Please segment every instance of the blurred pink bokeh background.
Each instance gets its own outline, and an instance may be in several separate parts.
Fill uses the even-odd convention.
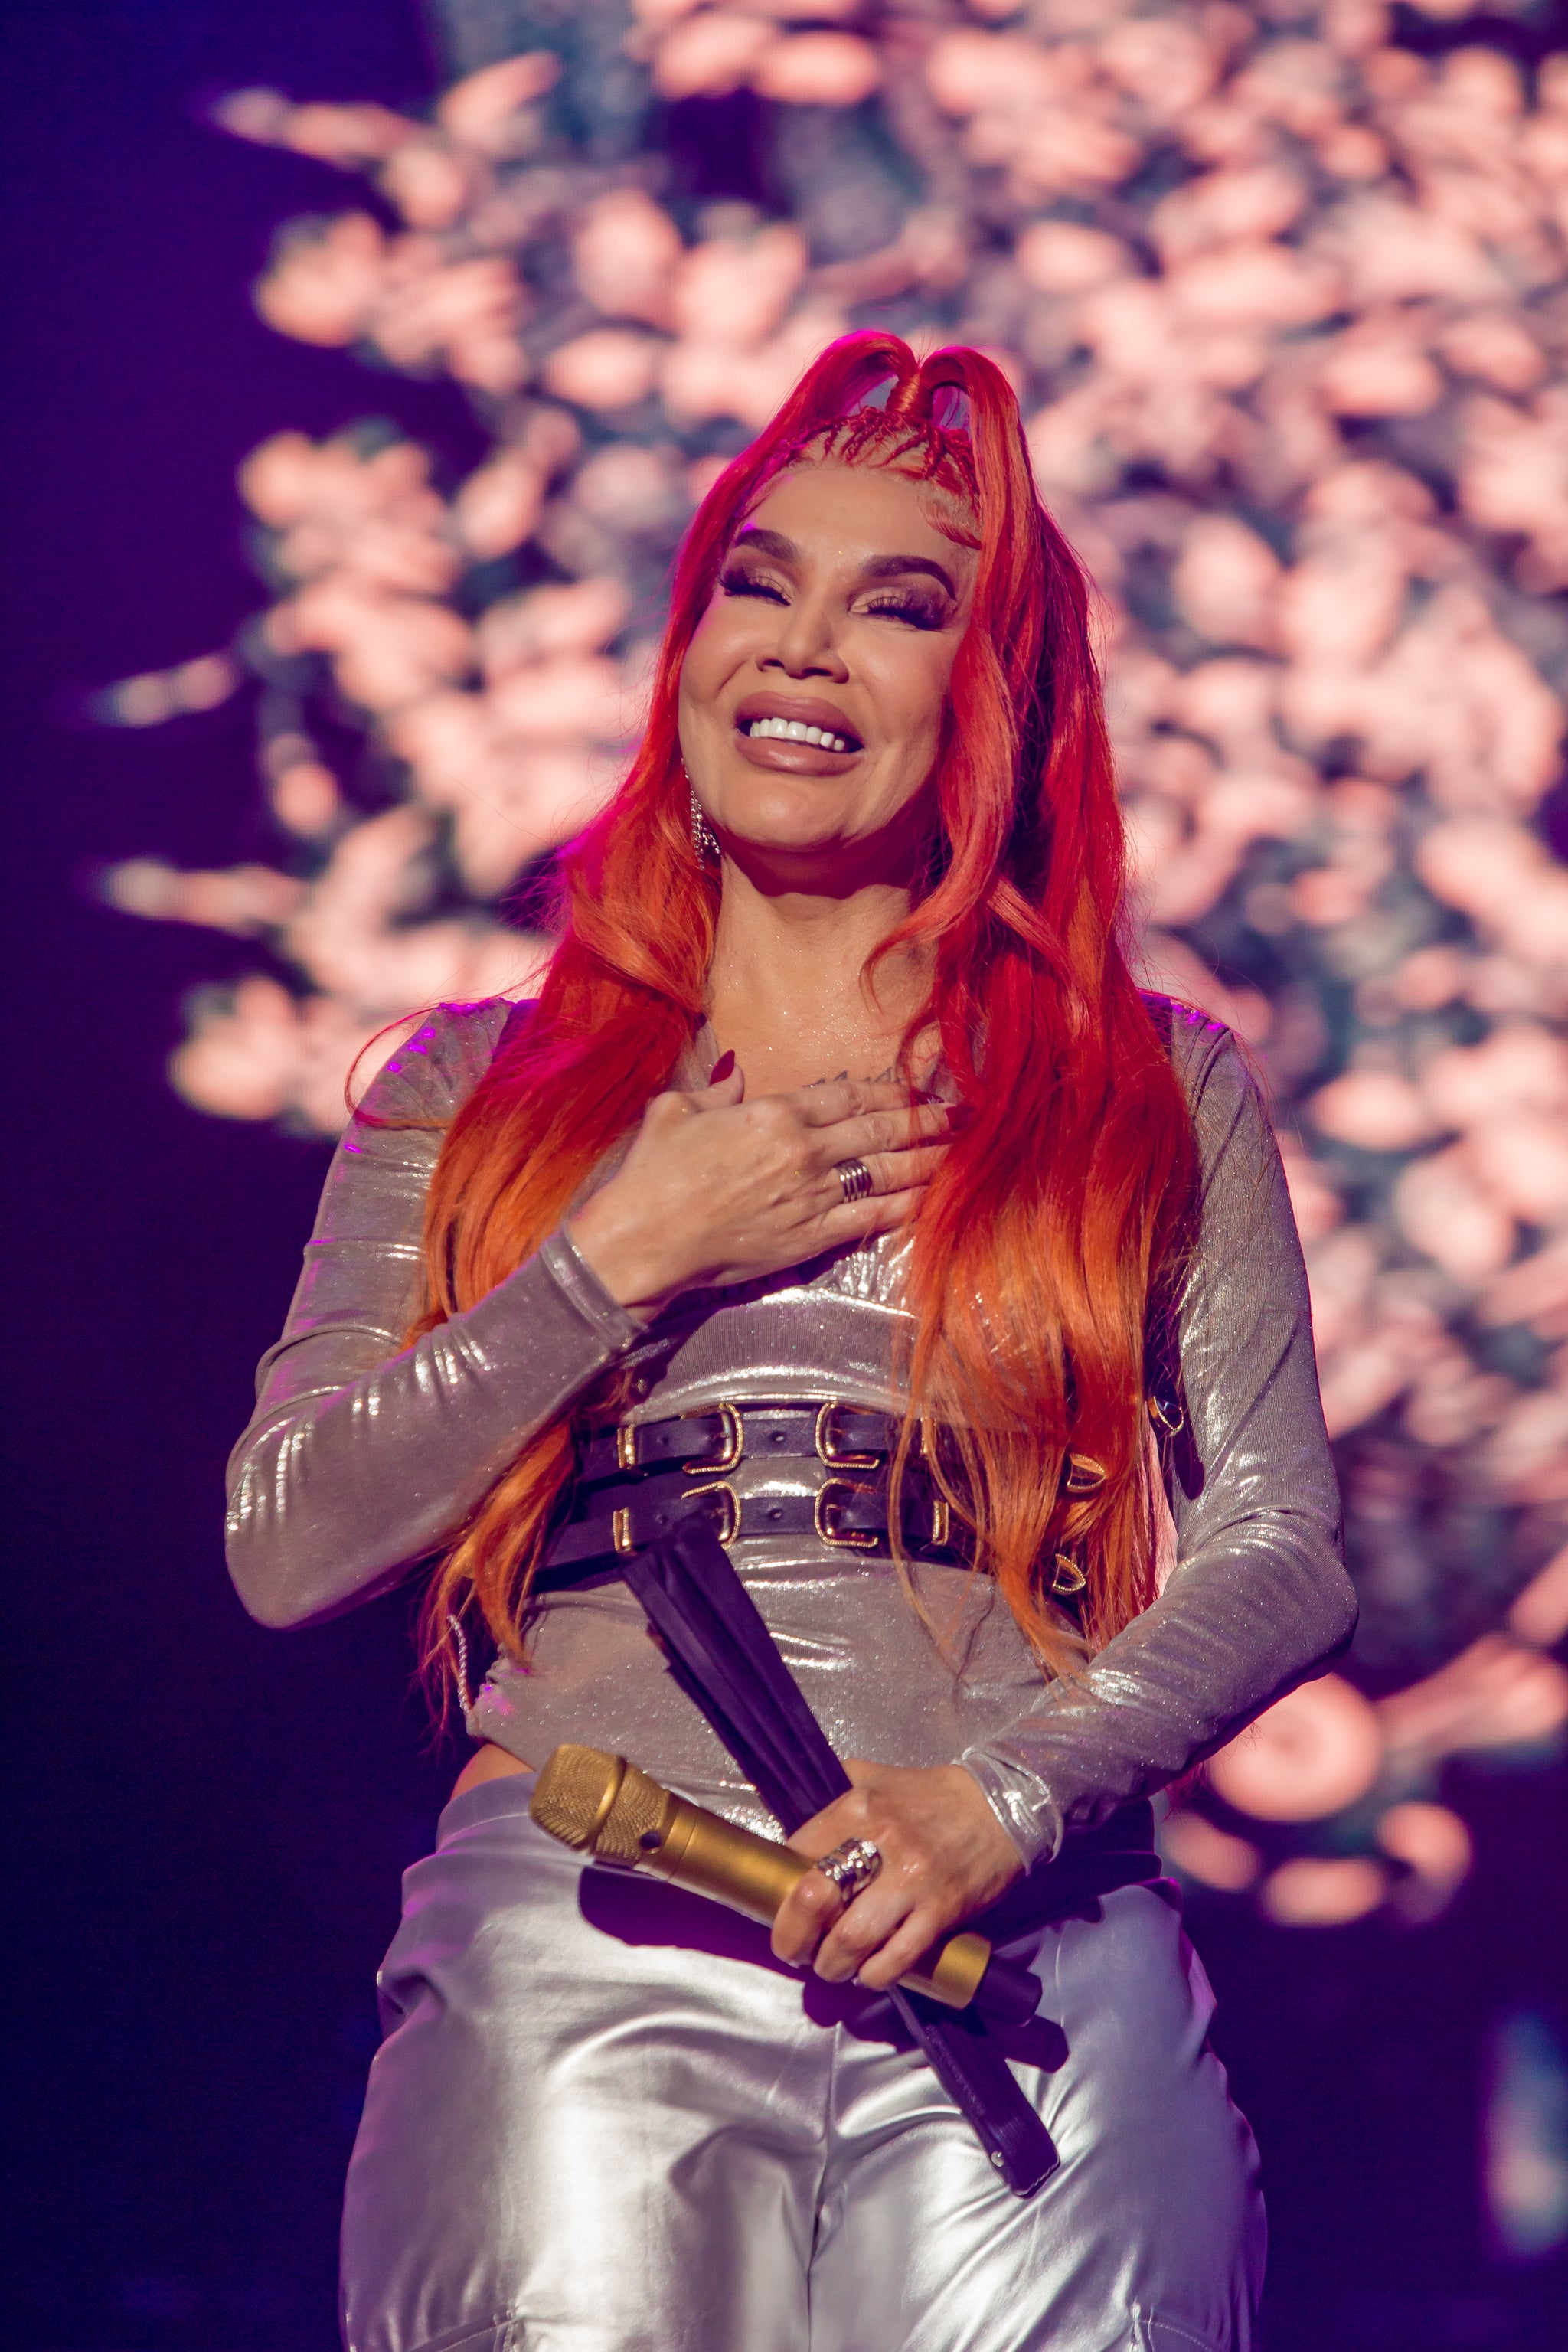
[[[1170,1859],[1188,1879],[1291,1926],[1437,1915],[1468,1871],[1469,1835],[1443,1793],[1452,1759],[1546,1754],[1568,1720],[1568,806],[1562,797],[1568,585],[1568,56],[1527,73],[1492,47],[1416,55],[1380,0],[1138,7],[1113,0],[949,0],[875,9],[852,0],[637,0],[620,53],[651,110],[753,93],[820,205],[679,201],[646,144],[604,161],[562,131],[561,91],[582,59],[542,47],[483,65],[422,117],[243,90],[215,110],[224,132],[342,167],[342,209],[284,226],[254,299],[276,332],[465,388],[490,447],[460,481],[384,427],[314,442],[281,423],[239,475],[270,598],[242,641],[103,689],[98,717],[138,728],[258,690],[260,773],[279,855],[216,873],[124,862],[102,884],[124,910],[254,937],[254,974],[203,1001],[170,1075],[187,1100],[217,1116],[336,1129],[350,1066],[374,1066],[389,1021],[440,997],[525,992],[549,944],[507,900],[603,799],[635,734],[667,556],[706,483],[836,333],[879,320],[923,342],[979,341],[1018,385],[1039,482],[1097,580],[1148,980],[1234,1024],[1270,1087],[1312,1278],[1325,1404],[1343,1456],[1353,1550],[1373,1630],[1358,1664],[1287,1700],[1214,1763],[1165,1824]],[[881,224],[859,163],[868,126],[908,171]],[[361,739],[381,783],[373,803],[344,780],[342,730]],[[1445,1516],[1482,1531],[1443,1569]]]

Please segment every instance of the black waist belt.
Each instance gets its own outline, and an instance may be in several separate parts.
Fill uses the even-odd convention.
[[[559,1580],[562,1572],[607,1569],[701,1513],[722,1545],[759,1537],[811,1537],[836,1549],[889,1553],[889,1469],[901,1424],[890,1413],[810,1400],[778,1403],[725,1404],[711,1411],[600,1433],[580,1441],[578,1474],[568,1513],[550,1539],[541,1570],[544,1582]],[[907,1463],[899,1495],[900,1549],[911,1559],[952,1561],[968,1558],[967,1535],[920,1457]],[[796,1486],[742,1493],[727,1475],[742,1465],[799,1480]]]
[[[727,1403],[677,1417],[606,1431],[585,1438],[580,1448],[578,1477],[586,1485],[630,1474],[679,1467],[695,1475],[717,1475],[734,1467],[742,1459],[815,1459],[830,1469],[866,1470],[887,1463],[897,1445],[901,1423],[894,1415],[837,1402],[808,1400]]]
[[[837,1549],[888,1554],[890,1549],[888,1475],[832,1476],[805,1490],[742,1493],[722,1479],[695,1485],[684,1471],[632,1481],[616,1481],[595,1493],[577,1496],[569,1517],[556,1528],[547,1548],[542,1571],[547,1581],[559,1570],[610,1567],[697,1517],[706,1519],[721,1545],[766,1537],[811,1537]],[[945,1500],[931,1492],[928,1481],[910,1471],[903,1480],[900,1508],[904,1553],[918,1559],[957,1560],[965,1556]]]
[[[867,1489],[881,1496],[881,1541],[887,1535],[886,1466],[899,1431],[891,1417],[828,1403],[737,1408],[590,1437],[581,1449],[580,1515],[557,1532],[546,1561],[567,1567],[562,1538],[588,1543],[590,1531],[611,1528],[609,1551],[580,1553],[616,1565],[641,1603],[675,1675],[788,1834],[851,1788],[847,1777],[718,1537],[711,1492],[686,1482],[734,1467],[755,1443],[773,1459],[809,1431],[811,1454],[832,1474],[813,1496],[752,1496],[759,1509],[801,1501],[819,1510],[821,1495],[850,1473],[880,1472]],[[1055,2146],[979,2018],[959,2016],[895,1985],[887,1996],[1010,2189],[1031,2195],[1058,2166]],[[1010,1888],[981,1924],[996,1942],[1113,1889],[1159,1874],[1147,1806],[1136,1808]],[[857,1531],[840,1518],[827,1541],[846,1541]],[[658,1513],[672,1515],[658,1532],[643,1534]]]

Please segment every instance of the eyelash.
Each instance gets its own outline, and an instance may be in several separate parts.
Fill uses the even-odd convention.
[[[941,628],[942,617],[931,603],[918,596],[893,593],[878,598],[865,608],[873,614],[897,618],[912,626],[927,631]],[[721,574],[721,586],[727,595],[748,595],[784,603],[783,592],[759,577],[736,569]]]
[[[942,626],[942,616],[931,603],[915,596],[902,596],[895,594],[879,600],[867,607],[869,611],[899,618],[916,627],[925,630],[933,630]]]
[[[738,570],[723,572],[720,585],[728,595],[748,595],[784,602],[782,592],[757,577]]]

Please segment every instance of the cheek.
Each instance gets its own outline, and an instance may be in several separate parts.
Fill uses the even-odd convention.
[[[682,706],[695,710],[711,701],[721,690],[746,653],[743,622],[736,614],[731,599],[710,605],[693,634],[682,664],[679,692]]]
[[[911,756],[927,755],[941,733],[947,706],[955,648],[942,641],[933,644],[918,641],[895,659],[884,661],[875,694],[888,738],[905,746]]]

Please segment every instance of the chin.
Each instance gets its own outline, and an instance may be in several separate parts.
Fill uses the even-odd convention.
[[[735,853],[743,857],[749,852],[760,856],[807,856],[842,854],[855,845],[837,825],[802,824],[766,825],[749,818],[744,826],[725,826],[723,830]]]
[[[738,794],[733,808],[721,805],[713,812],[714,821],[731,839],[762,847],[784,848],[826,846],[841,838],[847,812],[819,790],[804,792],[798,789]]]

